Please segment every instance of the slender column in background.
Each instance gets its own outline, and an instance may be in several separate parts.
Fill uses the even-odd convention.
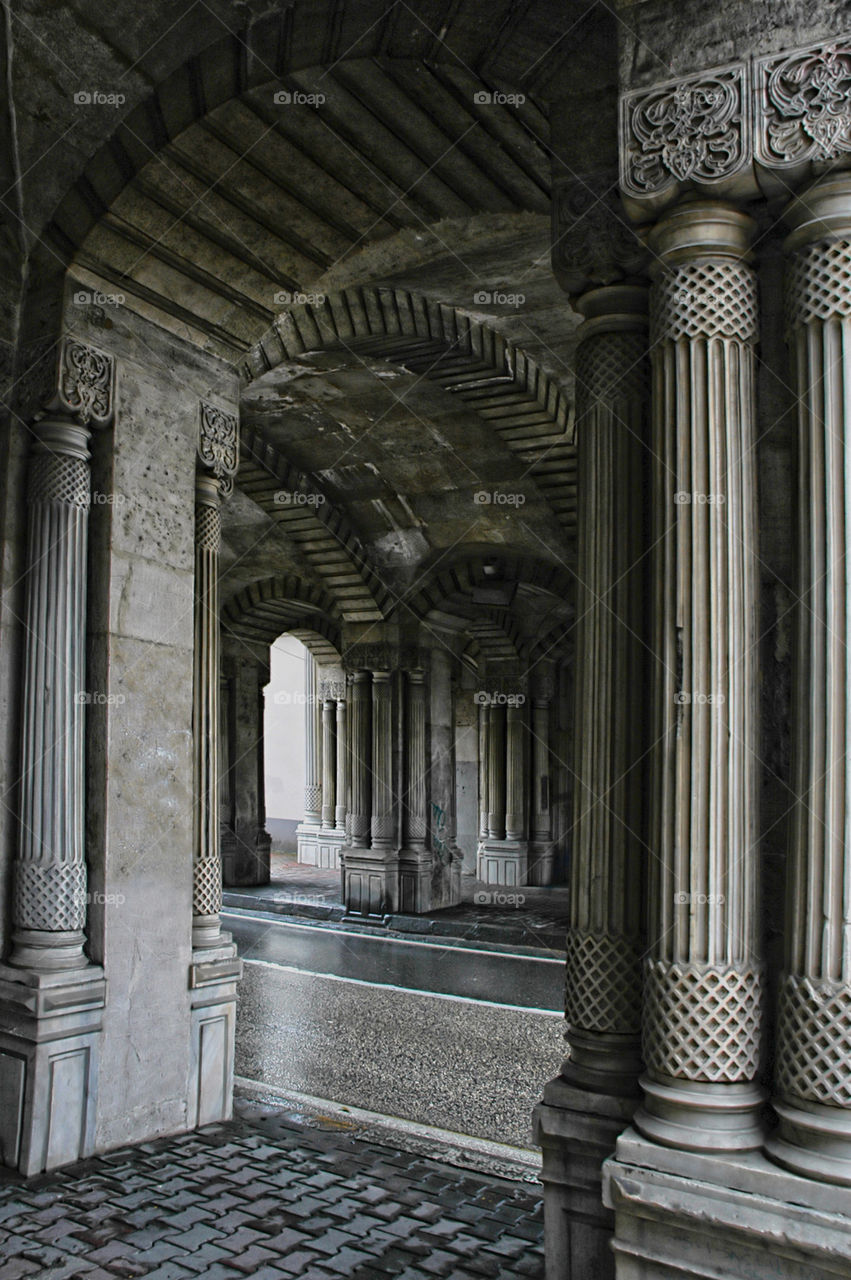
[[[845,173],[824,180],[792,202],[785,218],[794,227],[787,241],[786,319],[796,381],[799,433],[798,591],[796,669],[793,681],[793,789],[796,799],[792,820],[788,887],[786,972],[781,982],[778,1017],[774,1107],[781,1123],[766,1145],[775,1161],[807,1177],[851,1186],[851,842],[849,836],[851,773],[847,757],[851,728],[851,690],[848,663],[851,605],[848,581],[848,538],[851,527],[851,439],[849,435],[849,390],[851,386],[851,175]]]
[[[531,711],[531,753],[532,757],[530,818],[532,846],[529,857],[529,883],[535,885],[551,884],[554,855],[552,840],[551,780],[551,761],[549,741],[550,723],[550,698],[539,696],[533,699]]]
[[[369,847],[372,809],[372,746],[371,723],[371,682],[369,673],[365,671],[356,671],[353,676],[351,688],[351,726],[352,748],[351,771],[351,841],[354,846]]]
[[[696,199],[676,206],[651,232],[655,276],[651,297],[653,500],[653,743],[649,867],[651,957],[645,968],[643,1104],[633,1122],[646,1137],[669,1146],[698,1151],[746,1150],[761,1145],[763,1091],[758,1085],[762,1007],[762,976],[758,953],[758,853],[756,840],[757,690],[756,461],[754,419],[754,347],[758,334],[756,278],[748,263],[754,220],[730,204]]]
[[[319,705],[317,667],[312,654],[308,651],[305,655],[305,768],[304,824],[318,827],[321,820],[322,792],[320,769],[320,751],[321,723]]]
[[[323,828],[333,828],[335,821],[336,795],[336,764],[337,746],[335,736],[335,714],[336,706],[334,698],[325,698],[322,705],[322,786],[321,819]]]
[[[335,828],[342,831],[346,825],[347,801],[347,754],[348,750],[347,727],[347,708],[344,683],[342,697],[338,697],[336,703],[336,800],[334,816]]]
[[[489,800],[488,796],[489,774],[489,743],[490,707],[484,702],[480,702],[479,709],[478,761],[479,769],[479,840],[486,840],[488,836],[488,814]]]
[[[406,850],[422,854],[426,852],[427,829],[427,800],[426,779],[427,767],[426,744],[426,693],[424,671],[415,670],[407,673],[406,687],[407,697],[407,718],[405,737],[405,784],[404,843]]]
[[[488,776],[488,839],[505,840],[506,764],[505,746],[506,734],[506,722],[505,707],[501,705],[491,705],[489,709]]]
[[[527,742],[526,744],[524,706],[512,700],[506,708],[506,839],[510,841],[524,841],[526,836]]]
[[[372,788],[371,843],[373,850],[388,850],[393,846],[395,831],[393,775],[393,741],[392,692],[389,671],[374,671],[372,675]]]

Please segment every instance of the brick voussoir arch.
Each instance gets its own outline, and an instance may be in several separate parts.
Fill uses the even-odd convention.
[[[467,594],[489,581],[505,581],[532,586],[563,600],[572,600],[575,590],[575,576],[566,569],[520,553],[483,549],[472,555],[468,554],[447,567],[437,568],[415,592],[398,603],[395,612],[414,616],[419,621],[424,620],[430,612],[458,593]],[[485,563],[494,570],[486,579],[481,569]]]
[[[320,662],[340,661],[341,644],[339,610],[330,593],[293,575],[285,575],[256,581],[246,586],[226,601],[221,612],[221,625],[224,633],[254,641],[271,642],[284,632],[295,635]]]

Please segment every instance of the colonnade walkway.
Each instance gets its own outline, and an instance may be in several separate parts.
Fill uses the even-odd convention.
[[[234,1120],[94,1158],[25,1183],[9,1173],[0,1174],[0,1280],[30,1276],[64,1280],[109,1280],[144,1276],[151,1280],[291,1280],[295,1277],[376,1280],[444,1277],[448,1280],[543,1277],[542,1202],[537,1185],[471,1170],[425,1155],[421,1144],[407,1136],[402,1147],[336,1117],[306,1116],[272,1103],[237,1097]]]

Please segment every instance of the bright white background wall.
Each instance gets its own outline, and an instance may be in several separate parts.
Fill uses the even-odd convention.
[[[266,811],[267,819],[303,819],[304,775],[305,711],[303,702],[305,685],[304,663],[307,652],[303,645],[292,636],[283,635],[270,648],[270,681],[266,688],[264,724],[265,745]]]

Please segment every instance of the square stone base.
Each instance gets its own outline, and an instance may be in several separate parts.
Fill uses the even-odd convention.
[[[95,1115],[101,1030],[106,987],[102,968],[94,965],[54,973],[40,973],[0,964],[0,1161],[29,1177],[53,1169],[95,1153]]]
[[[191,993],[191,1047],[187,1101],[187,1125],[191,1128],[232,1118],[232,1108],[237,984],[242,974],[242,962],[229,934],[223,934],[222,946],[194,951],[189,978]]]
[[[847,1189],[810,1180],[780,1169],[758,1151],[740,1155],[710,1156],[661,1148],[629,1128],[618,1141],[615,1155],[604,1166],[604,1200],[615,1213],[614,1251],[616,1280],[730,1280],[734,1277],[750,1280],[830,1280],[851,1277],[851,1198]]]
[[[554,847],[551,843],[539,844],[533,843],[529,844],[527,883],[532,886],[547,886],[553,882],[555,855]]]
[[[342,874],[343,896],[347,914],[351,916],[381,918],[399,911],[399,856],[397,851],[388,852],[356,846],[349,846],[344,849]]]
[[[533,1112],[535,1140],[543,1155],[541,1180],[544,1186],[546,1280],[613,1280],[615,1274],[611,1243],[614,1226],[614,1213],[604,1206],[602,1196],[602,1169],[604,1161],[613,1153],[618,1136],[629,1123],[639,1098],[620,1098],[579,1089],[559,1076],[545,1087],[544,1099]]]
[[[318,866],[320,825],[301,823],[297,828],[297,861],[305,865]]]
[[[528,872],[528,843],[502,840],[488,840],[480,842],[477,851],[477,878],[484,883],[511,886],[521,886],[527,884]]]

